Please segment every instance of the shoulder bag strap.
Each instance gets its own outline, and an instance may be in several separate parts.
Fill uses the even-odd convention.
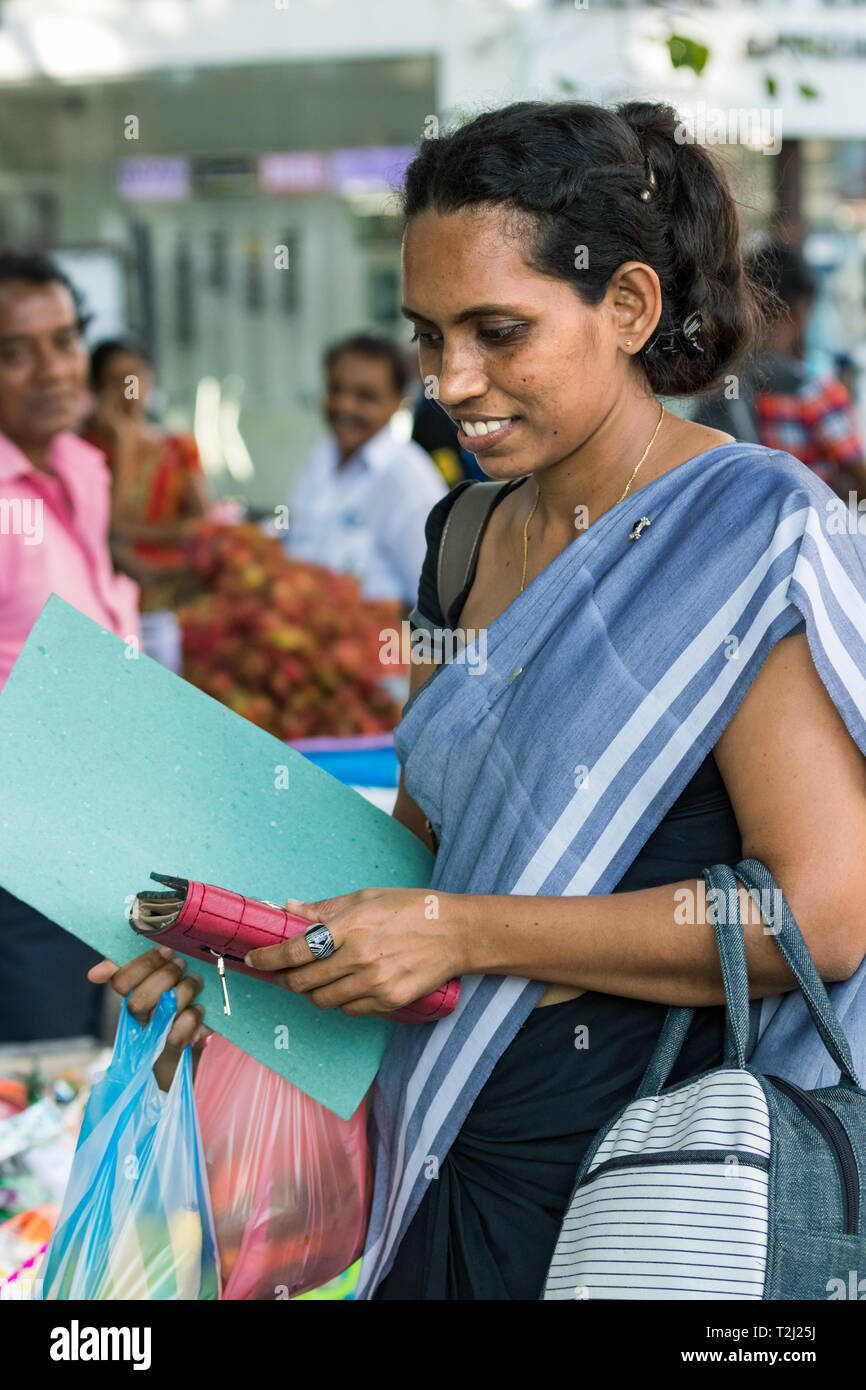
[[[744,859],[734,866],[716,865],[703,870],[708,889],[716,889],[716,901],[710,904],[726,994],[726,1032],[725,1065],[743,1066],[748,1030],[748,985],[745,949],[735,874],[748,890],[797,981],[810,1016],[829,1053],[847,1082],[860,1087],[848,1040],[828,996],[791,909],[769,869],[757,859]],[[636,1099],[658,1094],[668,1078],[680,1052],[694,1012],[690,1008],[673,1007],[668,1010],[661,1035],[636,1094]],[[719,896],[726,905],[726,914],[717,911]]]
[[[724,1066],[743,1068],[746,1062],[749,1025],[749,1003],[747,959],[740,915],[738,886],[730,866],[719,864],[704,868],[703,875],[710,894],[708,901],[721,968],[726,1000],[726,1018]],[[693,1008],[673,1006],[668,1010],[659,1040],[636,1093],[636,1099],[658,1094],[667,1081],[681,1050],[694,1015]]]
[[[770,871],[761,861],[745,858],[734,867],[734,871],[741,880],[761,913],[762,918],[772,930],[776,943],[796,980],[813,1023],[834,1063],[839,1067],[841,1074],[856,1086],[860,1085],[847,1037],[816,968],[803,935],[783,894]]]
[[[447,625],[451,607],[465,586],[476,557],[484,524],[499,494],[510,485],[510,480],[505,482],[474,482],[464,489],[454,502],[446,520],[439,547],[437,572],[437,586],[440,608]]]

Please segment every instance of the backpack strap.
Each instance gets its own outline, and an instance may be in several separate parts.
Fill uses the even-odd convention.
[[[476,559],[482,533],[488,517],[499,495],[510,486],[513,480],[501,481],[474,482],[464,489],[452,504],[444,526],[438,554],[437,573],[437,592],[442,615],[447,625],[451,607],[466,585]]]

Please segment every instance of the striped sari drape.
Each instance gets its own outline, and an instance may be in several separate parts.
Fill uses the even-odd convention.
[[[772,647],[783,637],[805,630],[816,669],[859,748],[866,754],[866,538],[839,526],[839,505],[828,487],[791,456],[754,445],[721,445],[673,469],[614,507],[575,539],[487,629],[486,665],[457,661],[439,669],[409,702],[394,737],[408,791],[430,820],[440,842],[431,889],[457,893],[565,896],[610,893],[725,729]],[[436,1025],[395,1030],[373,1090],[372,1131],[376,1177],[371,1221],[357,1296],[367,1299],[386,1275],[403,1234],[485,1080],[545,988],[538,982],[499,976],[466,978],[457,1010]],[[843,986],[850,1040],[866,1066],[865,967]],[[787,1050],[798,1029],[796,994],[766,1004],[766,1043]],[[651,519],[636,542],[628,535],[641,515]]]

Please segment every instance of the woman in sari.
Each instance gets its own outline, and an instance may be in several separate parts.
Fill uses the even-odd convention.
[[[858,545],[827,527],[829,488],[791,458],[667,414],[659,400],[732,383],[761,318],[741,262],[737,211],[724,179],[705,149],[678,140],[677,114],[661,105],[520,104],[484,115],[423,147],[406,175],[403,298],[420,346],[421,372],[490,478],[502,482],[461,593],[442,614],[436,586],[438,546],[456,491],[433,507],[414,626],[485,636],[485,661],[419,661],[395,740],[403,771],[394,814],[437,854],[426,891],[372,888],[291,908],[327,925],[334,949],[315,961],[304,938],[251,953],[251,963],[319,1007],[357,1016],[396,1008],[461,975],[459,1006],[435,1025],[395,1028],[373,1089],[371,1135],[377,1180],[358,1297],[394,1300],[538,1299],[582,1155],[595,1134],[635,1092],[672,1004],[697,1010],[671,1081],[722,1063],[724,988],[701,887],[703,866],[753,857],[768,865],[791,905],[824,981],[854,983],[866,949],[859,872],[866,827],[866,569]],[[741,887],[755,1043],[763,1029],[762,999],[777,1005],[767,1038],[786,1014],[793,976]],[[182,1046],[202,1017],[181,966],[150,953],[113,975],[145,1018],[163,988],[178,985],[179,1014],[172,1042]],[[717,1277],[736,1294],[737,1268]]]
[[[182,664],[180,630],[174,611],[188,592],[189,572],[181,545],[191,526],[208,514],[210,501],[196,444],[192,434],[166,432],[147,418],[146,403],[153,384],[152,364],[141,348],[126,340],[107,340],[95,346],[91,358],[91,382],[95,404],[83,432],[86,439],[104,451],[112,474],[111,546],[117,567],[129,573],[141,586],[140,604],[143,647],[147,653],[179,673]]]

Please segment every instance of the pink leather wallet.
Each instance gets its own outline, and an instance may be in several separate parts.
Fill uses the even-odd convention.
[[[314,924],[311,920],[288,912],[275,904],[249,898],[220,887],[151,872],[150,878],[169,887],[169,892],[141,891],[134,900],[129,919],[137,934],[169,946],[201,962],[218,967],[223,986],[224,1012],[230,1014],[225,974],[226,968],[273,983],[272,973],[247,966],[243,957],[251,950],[306,933]],[[432,1022],[450,1015],[459,999],[461,980],[452,979],[438,989],[400,1009],[378,1016],[405,1023]]]

